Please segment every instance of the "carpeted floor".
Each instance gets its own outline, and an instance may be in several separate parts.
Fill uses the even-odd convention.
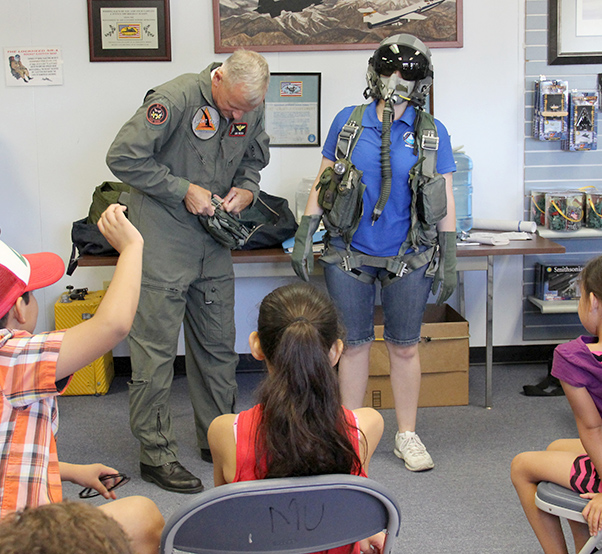
[[[408,472],[392,452],[395,421],[393,410],[383,410],[385,433],[371,462],[370,477],[389,487],[399,500],[402,507],[402,530],[394,551],[403,554],[423,552],[460,554],[535,553],[542,551],[523,515],[509,477],[510,462],[515,454],[524,450],[544,449],[555,438],[578,436],[572,414],[565,397],[524,397],[521,386],[538,382],[547,374],[545,365],[510,365],[493,367],[493,409],[484,409],[484,366],[472,366],[470,372],[470,402],[468,406],[419,409],[417,430],[435,461],[435,469],[419,474]],[[190,496],[164,491],[141,480],[138,468],[138,447],[129,430],[127,384],[124,375],[114,380],[108,395],[100,397],[65,397],[60,399],[59,459],[79,463],[102,462],[131,476],[131,482],[119,491],[119,495],[140,494],[153,498],[166,518]],[[196,451],[192,412],[185,376],[176,376],[172,390],[172,404],[174,423],[179,438],[180,460],[186,467],[201,478],[207,488],[213,487],[212,466],[202,461]],[[240,373],[238,377],[240,390],[238,409],[245,409],[253,405],[253,390],[262,373]],[[68,482],[65,486],[65,497],[76,499],[78,488]]]

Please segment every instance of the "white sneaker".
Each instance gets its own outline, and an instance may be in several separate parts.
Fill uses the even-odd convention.
[[[403,433],[397,432],[395,438],[395,446],[394,451],[395,455],[404,461],[407,469],[411,471],[425,471],[433,468],[434,464],[432,459],[418,436],[415,432],[407,431]]]

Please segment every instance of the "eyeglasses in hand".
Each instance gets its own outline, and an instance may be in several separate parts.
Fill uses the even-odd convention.
[[[127,475],[120,473],[116,474],[111,474],[105,475],[99,478],[99,479],[103,484],[107,481],[114,480],[114,484],[106,487],[108,492],[116,489],[128,483],[130,479]],[[88,487],[79,492],[79,497],[83,499],[95,497],[101,495],[98,491],[90,487]]]

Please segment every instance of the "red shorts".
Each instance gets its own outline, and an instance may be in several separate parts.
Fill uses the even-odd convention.
[[[575,491],[579,493],[593,492],[596,493],[600,492],[600,478],[589,456],[585,455],[581,455],[574,460],[572,470],[571,468],[570,482],[571,488]]]

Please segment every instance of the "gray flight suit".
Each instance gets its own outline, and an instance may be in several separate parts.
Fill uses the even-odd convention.
[[[236,366],[234,314],[234,281],[230,251],[216,242],[204,229],[196,216],[187,211],[183,201],[190,182],[224,198],[232,186],[251,191],[256,199],[259,191],[260,170],[269,162],[269,139],[263,127],[263,105],[246,114],[238,121],[228,121],[220,115],[211,95],[211,71],[220,65],[212,64],[200,74],[185,74],[148,92],[144,103],[119,132],[107,154],[107,164],[116,177],[132,186],[129,205],[129,218],[145,239],[140,303],[129,337],[132,367],[130,387],[130,421],[133,434],[141,443],[141,462],[153,466],[175,461],[178,455],[169,408],[169,397],[180,326],[184,323],[187,376],[194,413],[199,447],[208,449],[207,430],[212,420],[221,414],[233,412],[236,396]]]

